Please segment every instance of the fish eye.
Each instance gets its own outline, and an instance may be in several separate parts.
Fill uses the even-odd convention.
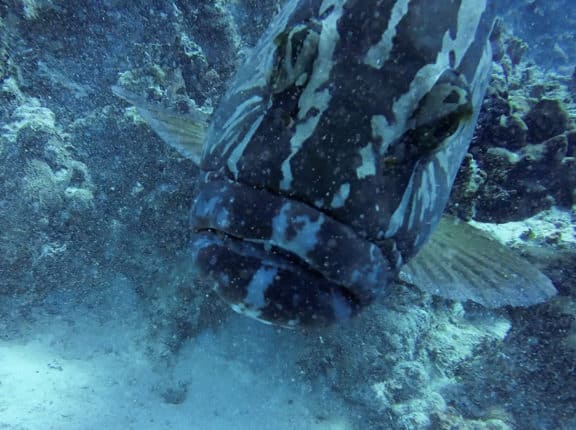
[[[409,134],[412,142],[418,147],[418,152],[434,151],[440,147],[442,143],[456,132],[461,124],[472,118],[473,110],[469,85],[461,74],[453,70],[445,71],[430,90],[421,100],[412,117],[414,127]]]
[[[319,28],[314,22],[307,22],[302,24],[298,24],[284,31],[277,36],[275,40],[276,48],[276,65],[271,75],[272,87],[275,94],[281,93],[294,86],[301,87],[306,83],[311,73],[313,63],[317,55],[319,43]]]
[[[428,127],[423,127],[422,134],[427,137],[435,140],[439,143],[451,136],[455,133],[462,122],[469,118],[469,114],[462,112],[455,112],[439,119],[435,123]]]
[[[449,137],[455,134],[462,123],[467,121],[471,116],[471,110],[465,109],[456,111],[439,118],[430,123],[422,125],[410,131],[403,138],[410,142],[411,150],[412,153],[416,152],[421,155],[427,154],[439,150]]]

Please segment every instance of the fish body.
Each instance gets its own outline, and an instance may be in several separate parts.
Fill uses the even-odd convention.
[[[456,172],[468,148],[489,77],[491,58],[489,39],[493,18],[486,1],[469,0],[371,1],[334,0],[314,1],[292,0],[279,14],[237,75],[216,111],[209,127],[200,165],[202,171],[196,187],[197,196],[192,209],[192,227],[197,234],[193,242],[195,262],[203,273],[216,283],[216,291],[238,311],[262,320],[295,327],[350,317],[374,298],[423,245],[442,216]]]
[[[494,19],[490,0],[289,0],[237,73],[207,126],[191,213],[192,259],[202,277],[211,282],[219,295],[237,311],[264,322],[289,327],[320,325],[350,318],[376,298],[422,248],[441,219],[458,168],[469,146],[490,75],[492,58],[489,39]],[[185,136],[179,121],[158,121],[151,109],[142,109],[160,135]],[[190,126],[195,139],[199,128]]]

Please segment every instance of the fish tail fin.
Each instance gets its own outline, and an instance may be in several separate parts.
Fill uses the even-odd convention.
[[[162,106],[151,103],[145,100],[141,97],[117,86],[113,86],[112,90],[115,95],[123,99],[134,106],[145,121],[156,133],[163,140],[168,144],[173,147],[184,156],[191,159],[198,164],[208,124],[208,115],[198,110],[194,111],[187,115],[175,113]]]
[[[531,264],[497,241],[478,229],[464,222],[448,217],[443,217],[438,227],[430,239],[417,256],[404,268],[400,278],[426,292],[459,301],[470,300],[489,308],[495,308],[507,305],[525,307],[544,302],[557,293],[550,279]]]

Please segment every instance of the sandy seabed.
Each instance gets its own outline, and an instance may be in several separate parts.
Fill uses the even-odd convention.
[[[149,352],[150,345],[143,341],[143,323],[136,312],[127,317],[119,310],[115,318],[106,320],[94,308],[88,313],[78,308],[76,313],[65,318],[45,317],[26,328],[29,335],[22,339],[0,342],[0,428],[5,430],[188,429],[220,430],[225,429],[308,429],[313,430],[350,428],[344,419],[333,412],[339,409],[336,402],[312,391],[300,378],[284,334],[239,316],[234,316],[219,330],[203,334],[186,344],[178,353],[170,358],[151,358]],[[272,352],[264,346],[274,342],[279,346]]]

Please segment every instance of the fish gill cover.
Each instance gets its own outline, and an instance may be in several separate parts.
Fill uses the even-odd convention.
[[[389,285],[356,318],[327,328],[280,332],[232,315],[211,290],[213,280],[190,265],[189,252],[193,232],[188,219],[204,169],[161,142],[139,114],[109,91],[115,85],[172,119],[207,118],[220,109],[238,69],[285,2],[276,1],[150,2],[10,1],[0,4],[0,223],[0,426],[7,428],[192,428],[318,429],[322,428],[397,429],[486,428],[554,429],[575,427],[576,404],[574,296],[575,112],[574,17],[570,2],[507,2],[492,34],[493,63],[490,80],[469,151],[465,154],[446,210],[484,230],[549,276],[559,292],[555,298],[537,306],[492,310],[467,302],[446,300],[418,290],[426,287],[404,276]],[[273,39],[276,52],[301,54],[276,58],[270,123],[285,130],[298,126],[298,113],[291,110],[291,86],[305,88],[312,78],[313,60],[322,48],[322,22],[294,25]],[[412,118],[423,126],[417,135],[434,132],[436,145],[451,135],[468,110],[448,111],[440,130],[425,127],[441,92],[449,86],[466,96],[465,84],[455,74],[444,74]],[[355,191],[339,180],[324,203],[311,202],[336,214]],[[386,48],[381,28],[366,28],[369,44]],[[399,18],[416,2],[390,2]],[[426,259],[441,270],[445,248]],[[245,176],[256,178],[251,164],[233,163]],[[349,77],[342,81],[342,92],[360,88]],[[395,152],[385,166],[395,169],[403,152]],[[320,20],[334,19],[339,10],[326,8]],[[462,301],[459,287],[442,293]],[[376,102],[377,90],[364,94],[365,101]],[[416,147],[415,158],[436,147]],[[359,115],[367,105],[358,101],[352,106]],[[313,230],[317,217],[299,224]],[[359,257],[350,247],[348,257],[347,265]],[[267,160],[264,149],[251,163]],[[299,172],[292,180],[313,180]],[[356,231],[370,225],[357,220]],[[321,98],[310,103],[321,110]],[[430,21],[434,29],[447,23]]]

